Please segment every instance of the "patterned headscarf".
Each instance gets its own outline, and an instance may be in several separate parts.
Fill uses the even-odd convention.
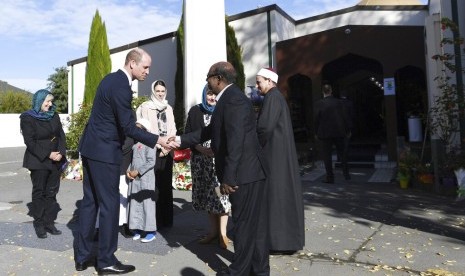
[[[212,114],[215,108],[215,106],[213,105],[209,105],[207,99],[207,92],[209,91],[208,86],[209,85],[205,85],[203,90],[202,99],[202,103],[199,104],[199,106],[203,112],[208,114]]]
[[[21,114],[20,117],[25,116],[30,116],[42,121],[50,121],[53,117],[55,113],[56,110],[56,106],[53,102],[52,105],[47,112],[43,112],[41,109],[43,103],[47,97],[48,95],[52,95],[51,92],[45,89],[41,89],[36,92],[33,96],[32,101],[32,109],[29,110]]]

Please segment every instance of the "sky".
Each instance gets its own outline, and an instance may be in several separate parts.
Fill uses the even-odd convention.
[[[46,87],[48,77],[54,73],[56,68],[67,66],[66,62],[87,56],[87,50],[91,23],[97,8],[106,26],[108,42],[110,49],[138,41],[175,31],[179,23],[183,4],[182,0],[68,0],[3,0],[0,9],[0,80],[22,89],[33,92]],[[361,0],[283,0],[279,1],[253,0],[225,0],[225,11],[227,15],[233,15],[269,5],[276,4],[288,14],[296,20],[354,6]]]

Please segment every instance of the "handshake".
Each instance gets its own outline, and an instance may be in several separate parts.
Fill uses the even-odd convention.
[[[157,141],[157,144],[159,144],[164,148],[168,150],[176,149],[180,147],[180,141],[176,141],[176,136],[169,136],[171,137],[165,136],[163,137],[161,136],[160,135]]]

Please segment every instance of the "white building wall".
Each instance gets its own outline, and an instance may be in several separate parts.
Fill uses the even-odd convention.
[[[0,148],[13,147],[21,147],[25,146],[23,137],[22,136],[20,128],[20,117],[19,119],[20,114],[0,114],[0,124],[1,128],[9,131],[4,131],[0,137]],[[67,131],[68,114],[60,114],[60,118],[62,122],[65,134]]]
[[[316,20],[306,23],[300,24],[296,26],[296,37],[298,37],[320,32],[348,25],[373,25],[384,26],[382,25],[391,26],[423,26],[425,18],[428,14],[428,11],[424,10],[407,11],[399,10],[388,10],[378,11],[360,10]]]
[[[274,20],[271,21],[274,22],[275,33],[276,37],[274,43],[275,46],[277,42],[297,37],[296,36],[296,27],[294,23],[289,20],[280,13],[273,11],[272,17],[273,15]]]
[[[259,69],[263,67],[269,67],[268,47],[267,14],[266,13],[257,14],[249,17],[236,20],[229,22],[229,25],[233,27],[235,31],[238,44],[242,47],[242,58],[244,67],[245,81],[245,86],[255,85],[255,76]]]

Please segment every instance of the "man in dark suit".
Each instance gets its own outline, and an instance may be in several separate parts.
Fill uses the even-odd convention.
[[[345,113],[347,120],[349,132],[344,139],[344,145],[343,154],[340,158],[341,160],[343,159],[347,160],[346,165],[348,168],[348,160],[350,141],[352,134],[354,119],[354,111],[353,102],[349,99],[347,98],[347,94],[348,94],[347,90],[342,90],[340,93],[340,98],[343,104]],[[346,180],[350,180],[350,175],[348,171],[348,169],[345,170],[347,171],[345,175]]]
[[[267,191],[260,147],[256,130],[256,117],[251,102],[235,83],[237,74],[233,66],[227,62],[218,62],[211,66],[207,76],[208,87],[216,94],[217,104],[211,118],[211,122],[209,126],[181,136],[181,147],[188,147],[202,142],[211,139],[212,147],[215,157],[215,169],[220,185],[221,194],[228,194],[232,205],[232,217],[234,224],[234,259],[229,268],[229,275],[270,275],[269,254],[267,202]]]
[[[75,267],[77,271],[85,270],[93,260],[92,253],[94,242],[94,235],[97,212],[99,210],[99,222],[98,247],[96,268],[99,275],[108,274],[123,274],[135,270],[134,266],[121,264],[113,253],[117,250],[118,236],[119,204],[119,179],[120,165],[122,161],[122,145],[126,135],[151,147],[155,147],[157,143],[165,147],[176,146],[175,142],[167,145],[167,138],[155,135],[136,127],[134,114],[131,107],[132,97],[131,82],[136,79],[142,81],[147,77],[151,63],[151,58],[143,49],[134,49],[127,54],[124,68],[106,76],[98,86],[90,117],[80,141],[79,148],[83,163],[83,198],[80,206],[79,219],[79,228],[77,236],[77,248],[75,254]]]
[[[332,87],[328,84],[324,84],[322,89],[323,95],[323,99],[319,100],[315,105],[314,124],[316,138],[321,141],[322,147],[322,152],[326,173],[326,179],[322,182],[329,183],[334,183],[334,176],[332,164],[332,154],[333,144],[336,148],[337,154],[342,157],[343,174],[346,180],[350,178],[348,169],[346,156],[342,155],[344,148],[344,139],[350,134],[347,116],[346,115],[342,101],[336,98],[332,94]]]

